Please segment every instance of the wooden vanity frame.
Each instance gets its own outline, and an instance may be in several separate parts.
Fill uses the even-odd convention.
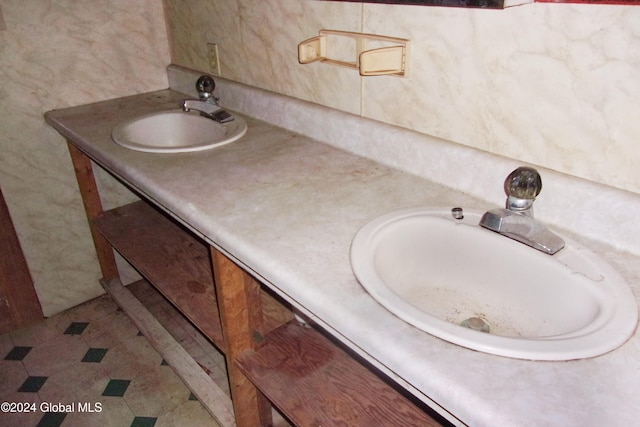
[[[272,426],[271,405],[275,406],[293,425],[328,427],[332,425],[393,426],[439,426],[445,421],[427,407],[408,395],[391,381],[320,331],[295,321],[287,303],[279,300],[223,252],[209,245],[151,204],[143,200],[107,211],[103,209],[90,158],[68,139],[68,146],[101,269],[103,285],[117,283],[122,291],[114,253],[115,249],[225,354],[236,425],[240,427]]]

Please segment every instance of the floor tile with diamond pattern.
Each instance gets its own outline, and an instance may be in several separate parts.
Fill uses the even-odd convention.
[[[0,336],[0,401],[3,405],[0,415],[0,426],[47,426],[121,426],[125,427],[162,426],[218,426],[215,421],[125,315],[109,297],[105,295],[28,327]],[[132,289],[148,308],[223,389],[228,390],[223,356],[174,311],[171,306],[148,285],[141,284]]]

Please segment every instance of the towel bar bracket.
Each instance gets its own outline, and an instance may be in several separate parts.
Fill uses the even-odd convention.
[[[407,39],[353,32],[330,30],[320,30],[319,35],[299,43],[298,48],[298,58],[300,64],[309,64],[317,61],[359,70],[361,76],[387,75],[406,76],[408,72],[408,54],[409,40]],[[355,43],[355,55],[353,60],[338,59],[327,54],[329,50],[327,45],[336,41],[336,37],[352,39]],[[378,47],[369,48],[372,43]]]

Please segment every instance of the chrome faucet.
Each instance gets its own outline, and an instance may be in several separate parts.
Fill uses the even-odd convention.
[[[561,238],[550,231],[541,223],[535,220],[533,216],[533,202],[542,189],[542,183],[540,175],[535,169],[528,167],[519,167],[508,176],[504,183],[504,189],[507,196],[506,208],[492,210],[485,213],[481,219],[479,225],[546,253],[552,255],[564,247],[564,242]]]
[[[185,112],[192,110],[200,112],[201,115],[221,123],[225,123],[234,120],[234,117],[229,113],[220,107],[218,103],[219,99],[213,96],[213,91],[215,88],[215,82],[211,77],[202,75],[197,81],[195,85],[199,95],[199,100],[189,99],[184,100],[182,107]]]

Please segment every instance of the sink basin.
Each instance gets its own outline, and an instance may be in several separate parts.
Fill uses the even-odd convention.
[[[609,265],[590,251],[564,236],[566,247],[552,256],[478,226],[482,212],[464,211],[464,219],[454,220],[450,209],[417,208],[387,214],[364,226],[354,237],[351,250],[352,268],[358,280],[374,299],[398,317],[429,334],[470,349],[508,357],[535,360],[569,360],[597,356],[617,348],[632,335],[638,320],[637,306],[632,292],[622,277]]]
[[[121,146],[138,151],[158,153],[174,153],[200,151],[209,149],[236,141],[246,133],[247,127],[245,120],[236,115],[234,120],[223,124],[201,116],[196,112],[185,112],[181,110],[173,110],[145,115],[122,123],[115,127],[112,132],[112,139]]]

